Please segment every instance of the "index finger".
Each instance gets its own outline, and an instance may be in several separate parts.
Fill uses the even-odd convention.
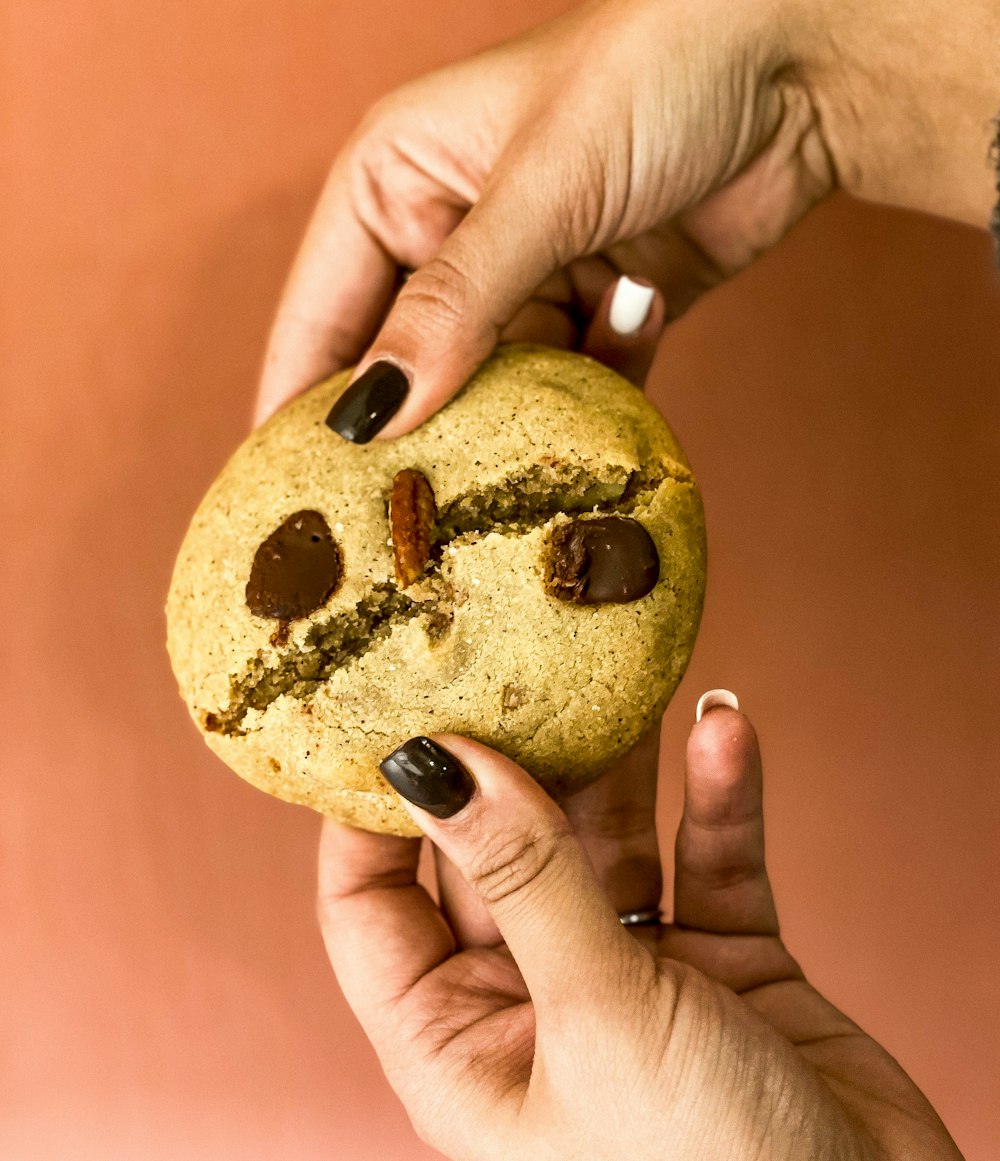
[[[449,957],[456,950],[453,934],[432,899],[416,879],[421,841],[365,832],[328,819],[324,820],[319,856],[318,917],[327,952],[345,998],[376,1047],[380,1022],[422,977]]]
[[[254,425],[259,424],[301,390],[357,361],[373,336],[387,310],[397,283],[398,269],[396,262],[356,213],[350,193],[347,156],[342,156],[334,165],[287,280],[269,338],[254,414]]]

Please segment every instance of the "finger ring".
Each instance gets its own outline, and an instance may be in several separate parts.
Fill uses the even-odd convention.
[[[623,926],[636,926],[659,925],[662,921],[661,911],[657,908],[646,909],[618,913],[620,921]]]

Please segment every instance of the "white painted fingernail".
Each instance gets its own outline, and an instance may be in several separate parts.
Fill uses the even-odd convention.
[[[648,319],[655,294],[655,288],[637,282],[624,275],[618,279],[612,298],[609,311],[609,322],[613,331],[622,336],[633,336],[639,331]]]
[[[706,692],[699,698],[696,708],[696,722],[700,722],[705,712],[711,708],[720,707],[727,707],[739,711],[739,703],[735,694],[725,689],[713,689]]]

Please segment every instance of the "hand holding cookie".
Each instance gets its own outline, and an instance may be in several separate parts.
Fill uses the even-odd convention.
[[[587,4],[501,46],[406,84],[373,107],[336,159],[285,289],[268,346],[257,411],[262,420],[295,394],[333,372],[357,364],[336,428],[347,441],[397,437],[423,423],[464,384],[501,339],[580,349],[604,293],[620,274],[644,277],[660,289],[670,319],[778,239],[835,183],[815,110],[792,64],[791,32],[799,30],[782,5],[701,4],[694,8],[636,0]]]
[[[997,97],[995,46],[1000,20],[993,0],[968,0],[960,6],[902,0],[873,4],[702,1],[696,4],[607,0],[586,4],[505,44],[406,84],[375,105],[336,158],[284,292],[269,344],[256,412],[261,420],[298,392],[346,366],[357,367],[337,428],[347,441],[397,437],[422,423],[462,386],[501,338],[580,349],[603,294],[620,273],[644,277],[660,289],[668,320],[776,244],[808,210],[838,186],[865,198],[937,213],[985,227],[995,199],[989,154]]]
[[[657,908],[660,870],[644,845],[645,871],[636,876],[635,834],[655,835],[652,796],[629,836],[609,843],[607,833],[581,842],[572,798],[564,814],[515,763],[465,738],[413,739],[384,760],[383,771],[410,804],[408,810],[460,876],[468,896],[459,919],[440,910],[417,881],[418,841],[373,834],[326,822],[321,850],[319,914],[327,947],[340,984],[420,1135],[447,1156],[472,1161],[514,1158],[571,1158],[575,1161],[653,1161],[707,1157],[732,1159],[961,1161],[933,1110],[891,1057],[812,988],[782,943],[764,861],[760,754],[748,719],[718,699],[690,734],[684,811],[676,845],[672,924],[625,927],[597,875],[640,892],[623,905],[629,909]],[[656,745],[645,752],[645,783],[655,785]]]

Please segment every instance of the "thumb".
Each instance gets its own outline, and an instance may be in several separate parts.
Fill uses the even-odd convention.
[[[327,418],[328,427],[352,442],[364,443],[376,436],[394,438],[416,428],[459,390],[494,348],[503,329],[543,281],[577,255],[572,240],[571,216],[554,194],[569,183],[553,171],[553,160],[539,155],[541,132],[537,130],[514,162],[508,154],[476,204],[442,244],[437,253],[407,279],[350,384]]]
[[[414,820],[459,870],[485,904],[523,975],[527,988],[541,1014],[556,1005],[605,1003],[620,990],[624,964],[643,952],[620,923],[565,815],[534,780],[514,762],[482,745],[455,735],[410,739],[381,763],[382,772],[403,799]]]

